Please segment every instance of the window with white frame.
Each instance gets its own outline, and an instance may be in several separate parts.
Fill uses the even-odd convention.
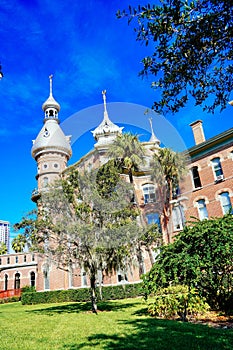
[[[198,168],[199,167],[195,166],[194,167],[193,166],[191,170],[192,172],[192,176],[193,180],[194,188],[198,188],[202,187],[202,186],[199,173]]]
[[[155,190],[155,186],[152,184],[146,184],[142,186],[144,201],[145,204],[150,203],[151,203],[155,202],[156,198]]]
[[[160,232],[161,230],[161,226],[159,213],[157,212],[153,212],[146,214],[147,223],[150,225],[151,224],[157,224]]]
[[[197,201],[197,206],[200,220],[208,219],[208,213],[205,200],[203,199],[201,199]]]
[[[117,282],[120,283],[127,283],[128,281],[127,273],[120,269],[117,271]]]
[[[30,285],[31,287],[35,287],[35,272],[32,271],[30,274]]]
[[[46,264],[43,266],[43,270],[44,284],[44,288],[45,290],[49,290],[50,288],[50,281],[49,270],[49,266],[50,265]]]
[[[5,291],[8,290],[8,276],[9,275],[5,274],[4,283],[4,289]]]
[[[224,178],[222,169],[221,162],[219,157],[217,157],[211,160],[211,161],[214,174],[215,178],[216,181],[220,181]]]
[[[172,210],[172,218],[173,226],[174,230],[182,230],[184,228],[185,218],[184,214],[184,210],[183,206],[179,204],[179,205],[174,206]]]
[[[48,177],[44,177],[43,180],[43,187],[47,187],[49,182],[49,181]]]
[[[83,269],[81,269],[81,281],[82,287],[86,287],[88,283],[87,282],[87,275],[85,270]]]
[[[229,213],[232,208],[230,197],[228,192],[224,192],[219,195],[222,208],[223,212],[223,214],[225,214]]]
[[[15,274],[14,289],[20,289],[20,274],[18,273]]]

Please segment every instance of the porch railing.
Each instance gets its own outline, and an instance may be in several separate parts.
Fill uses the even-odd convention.
[[[0,299],[9,298],[16,296],[20,297],[21,295],[21,289],[9,289],[11,290],[7,290],[1,291],[0,289]]]

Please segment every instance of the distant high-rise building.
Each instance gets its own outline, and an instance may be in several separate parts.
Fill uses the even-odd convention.
[[[7,248],[7,252],[9,253],[9,247],[10,231],[10,225],[8,221],[6,221],[0,220],[0,242],[1,242],[5,243]]]

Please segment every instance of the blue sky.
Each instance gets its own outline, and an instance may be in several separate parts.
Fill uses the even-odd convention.
[[[150,87],[149,81],[139,78],[138,73],[142,67],[140,60],[152,52],[153,46],[144,47],[135,40],[136,36],[132,25],[128,26],[127,20],[118,20],[115,15],[117,10],[127,8],[128,4],[137,5],[139,1],[129,0],[81,0],[77,1],[47,0],[13,1],[2,0],[0,4],[1,22],[0,30],[1,44],[0,56],[4,77],[0,82],[0,143],[1,161],[0,184],[1,188],[0,219],[15,223],[34,206],[30,200],[31,192],[36,186],[36,163],[31,157],[32,140],[36,137],[42,125],[43,117],[42,105],[49,95],[49,75],[54,74],[53,85],[54,96],[61,106],[60,117],[62,125],[71,116],[85,109],[102,103],[101,90],[107,89],[107,102],[112,103],[119,102],[151,107],[158,96]],[[193,138],[189,123],[202,118],[206,139],[232,127],[231,117],[233,110],[230,105],[223,113],[212,115],[204,114],[201,110],[191,104],[175,116],[167,115],[166,120],[182,137],[187,147],[193,146]],[[87,140],[91,140],[91,136],[83,142],[83,138],[76,142],[72,162],[76,161],[84,150],[88,149]],[[118,115],[119,122],[126,123],[125,118]],[[113,114],[109,113],[112,120],[117,121]],[[139,120],[134,123],[138,126]]]

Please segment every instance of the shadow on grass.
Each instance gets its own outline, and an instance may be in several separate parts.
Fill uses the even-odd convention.
[[[57,306],[49,307],[44,306],[43,308],[28,311],[26,312],[31,313],[49,315],[67,313],[73,313],[88,312],[92,313],[91,303],[89,302],[75,302],[77,303],[63,304],[65,305],[58,304]],[[129,302],[124,304],[120,302],[110,302],[104,301],[106,302],[98,302],[98,312],[116,311],[119,310],[126,308],[134,307],[136,303],[129,303]]]
[[[118,321],[125,326],[125,331],[120,331],[120,334],[114,334],[110,335],[101,333],[89,336],[85,342],[77,344],[67,344],[63,346],[63,349],[70,350],[87,349],[94,348],[112,350],[120,349],[125,350],[147,350],[151,349],[162,350],[217,350],[221,349],[228,350],[232,350],[233,338],[233,332],[214,329],[204,325],[196,325],[174,321],[162,320],[157,320],[149,317],[144,319],[144,317],[129,321],[127,320]]]

